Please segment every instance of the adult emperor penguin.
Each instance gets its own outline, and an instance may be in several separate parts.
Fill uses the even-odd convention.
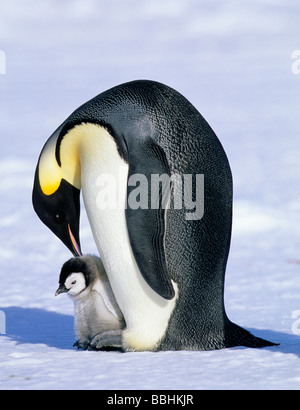
[[[231,238],[232,212],[232,177],[227,157],[216,135],[206,121],[188,100],[175,90],[154,81],[139,80],[119,85],[102,93],[78,108],[61,124],[44,145],[37,164],[33,192],[33,206],[39,217],[75,255],[80,255],[79,226],[79,198],[81,189],[93,235],[118,304],[125,318],[126,328],[121,335],[124,351],[193,350],[209,350],[235,346],[262,347],[274,344],[254,336],[228,319],[224,304],[224,279]],[[204,175],[204,212],[197,218],[187,212],[187,206],[178,206],[178,198],[171,189],[167,199],[162,200],[162,190],[158,190],[159,201],[152,203],[151,178],[158,175],[178,176],[192,175],[194,187],[196,175]],[[136,206],[138,200],[129,202],[137,195],[137,175],[149,181],[146,206]],[[102,199],[106,195],[115,206],[103,206]],[[195,202],[194,189],[190,201]]]

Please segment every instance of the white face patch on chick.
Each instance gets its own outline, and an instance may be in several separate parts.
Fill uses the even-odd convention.
[[[84,290],[86,289],[86,283],[84,275],[80,272],[75,272],[77,273],[71,273],[67,278],[65,282],[65,286],[69,295],[74,296],[78,295],[80,293]]]

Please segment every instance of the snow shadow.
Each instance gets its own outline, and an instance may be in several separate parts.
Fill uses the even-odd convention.
[[[73,344],[75,340],[74,325],[74,320],[73,316],[56,313],[41,309],[34,308],[9,307],[0,309],[5,313],[6,319],[6,336],[20,344],[44,344],[48,346],[63,349],[73,350]],[[279,344],[279,346],[269,347],[264,349],[271,349],[280,353],[289,354],[295,354],[300,358],[300,336],[286,333],[268,330],[260,330],[247,328],[250,332],[256,336]],[[236,347],[232,349],[247,349],[243,347]]]
[[[253,335],[269,341],[274,343],[279,344],[278,346],[266,347],[262,349],[270,349],[275,352],[286,354],[295,354],[300,358],[300,339],[299,335],[292,334],[281,332],[270,330],[265,330],[250,328],[244,328],[247,330],[253,334]],[[247,349],[244,347],[236,347],[232,349]]]
[[[61,349],[73,349],[73,344],[75,340],[74,325],[74,318],[71,316],[36,308],[7,307],[2,309],[6,317],[6,336],[13,340],[23,344],[44,344],[50,347],[53,347]]]

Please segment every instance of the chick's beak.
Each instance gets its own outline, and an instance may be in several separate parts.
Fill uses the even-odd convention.
[[[67,293],[68,291],[68,290],[65,285],[60,285],[55,294],[55,296],[57,296],[62,293]]]

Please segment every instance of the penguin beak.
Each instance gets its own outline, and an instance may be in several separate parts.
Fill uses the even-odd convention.
[[[68,291],[68,290],[65,285],[61,285],[57,290],[55,294],[55,296],[57,296],[62,293],[67,293]]]
[[[32,200],[35,211],[41,220],[64,244],[72,253],[75,257],[83,255],[80,248],[79,230],[80,210],[80,190],[76,188],[62,178],[59,188],[52,195],[46,195],[42,192],[39,181],[38,169],[37,167],[32,195]]]
[[[73,234],[69,224],[68,225],[68,229],[69,235],[72,245],[72,252],[75,257],[80,256],[82,256],[82,254],[80,246],[78,243],[79,243],[79,240],[76,240]]]

